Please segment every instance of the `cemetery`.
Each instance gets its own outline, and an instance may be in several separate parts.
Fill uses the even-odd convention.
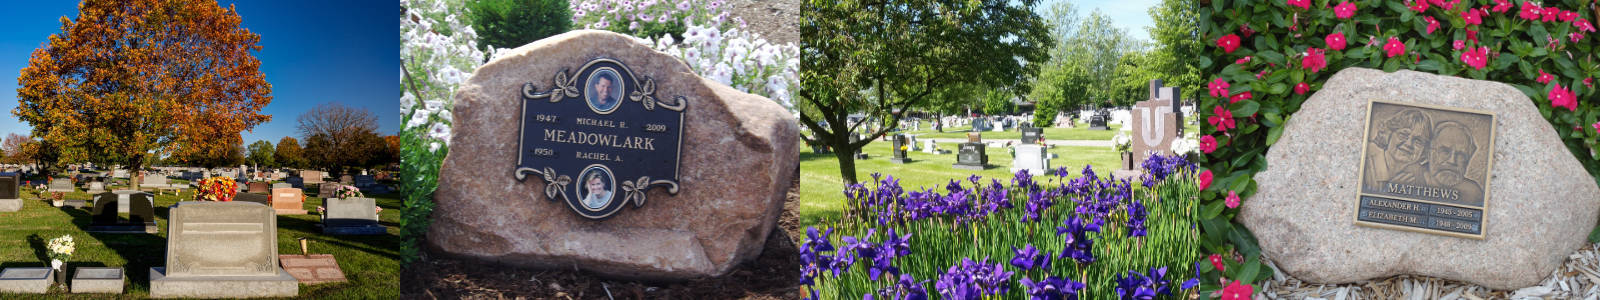
[[[110,192],[88,194],[89,183],[71,184],[70,175],[60,196],[68,201],[85,201],[87,206],[55,206],[53,191],[25,185],[0,190],[0,196],[14,197],[23,203],[20,210],[0,213],[0,269],[10,281],[0,281],[0,298],[30,294],[58,295],[87,294],[112,294],[133,297],[171,298],[302,297],[310,295],[362,298],[380,294],[391,294],[400,268],[396,257],[399,198],[393,193],[356,195],[350,192],[337,198],[318,197],[320,187],[312,187],[304,198],[298,188],[284,187],[269,195],[241,191],[232,179],[222,177],[204,178],[234,192],[208,196],[205,187],[177,178],[185,168],[220,174],[234,172],[232,168],[213,169],[160,167],[147,170],[146,180],[123,180],[105,186]],[[157,181],[147,178],[165,178],[164,174],[175,174],[163,188],[176,191],[157,195],[154,188],[127,184]],[[345,222],[380,227],[382,231],[339,232]],[[54,255],[53,239],[70,238],[66,256]],[[26,171],[21,181],[46,182],[47,177]],[[352,199],[360,202],[353,209],[331,204]],[[254,196],[269,198],[258,203],[241,199]],[[327,216],[348,216],[331,223],[324,220]],[[18,173],[8,173],[0,181],[19,178]],[[63,261],[61,268],[53,268],[53,260]],[[282,170],[284,175],[295,175],[298,170]],[[21,280],[31,276],[42,280]],[[355,187],[336,186],[350,191]]]
[[[1592,299],[1600,296],[1600,225],[1600,162],[1596,158],[1600,129],[1595,117],[1593,78],[1600,75],[1588,61],[1594,56],[1596,8],[1591,2],[1435,2],[1395,3],[1345,2],[1310,5],[1302,0],[1267,6],[1239,1],[1217,1],[1200,7],[1203,76],[1207,92],[1198,99],[1201,136],[1200,226],[1206,262],[1199,263],[1202,292],[1228,299]],[[1298,15],[1296,27],[1269,26],[1267,20]]]
[[[359,37],[375,31],[357,27],[329,30],[349,26],[363,13],[341,3],[319,3],[319,10],[340,11],[342,19],[321,18],[296,3],[266,2],[237,5],[210,0],[85,0],[10,4],[2,14],[14,24],[0,42],[28,46],[0,49],[0,56],[17,82],[4,118],[0,118],[0,170],[0,299],[399,299],[401,198],[397,138],[383,133],[394,132],[397,124],[381,127],[375,107],[392,113],[392,99],[368,96],[374,87],[352,86],[350,79],[393,70],[393,65],[365,65],[350,53],[394,53],[391,44],[372,45]],[[328,90],[350,93],[329,98]],[[325,56],[305,55],[312,48]]]

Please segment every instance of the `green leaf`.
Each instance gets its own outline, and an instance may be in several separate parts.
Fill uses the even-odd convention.
[[[1243,100],[1238,103],[1234,104],[1235,108],[1229,109],[1236,118],[1241,118],[1248,117],[1255,114],[1260,105],[1254,100]],[[1258,95],[1262,97],[1266,95]]]
[[[1283,131],[1284,126],[1277,126],[1269,128],[1266,144],[1268,146],[1274,145],[1275,143],[1280,137]]]
[[[1250,262],[1245,264],[1242,269],[1238,272],[1235,278],[1254,279],[1260,270],[1259,263]]]

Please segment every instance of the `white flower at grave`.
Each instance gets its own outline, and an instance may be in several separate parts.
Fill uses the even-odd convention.
[[[416,98],[412,92],[408,91],[403,91],[400,100],[400,109],[402,114],[406,114],[410,112],[414,105],[416,105]]]
[[[429,122],[428,118],[433,112],[423,108],[421,109],[417,109],[414,111],[406,125],[406,129],[422,126]]]
[[[1177,155],[1182,155],[1198,151],[1198,141],[1193,132],[1190,132],[1182,137],[1175,140],[1171,143],[1170,150]]]
[[[450,126],[443,123],[434,123],[430,129],[428,135],[432,138],[445,142],[445,145],[448,145],[450,140],[451,135],[451,131]]]
[[[1131,136],[1127,134],[1127,131],[1119,131],[1119,133],[1112,137],[1112,141],[1117,149],[1121,149],[1129,147],[1131,144]]]

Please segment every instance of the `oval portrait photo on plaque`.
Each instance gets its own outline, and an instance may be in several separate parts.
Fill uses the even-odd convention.
[[[514,175],[520,181],[533,174],[547,184],[542,192],[547,200],[563,204],[584,218],[602,220],[613,216],[629,204],[636,208],[644,207],[649,189],[660,187],[672,196],[678,193],[679,165],[686,98],[679,96],[666,100],[656,96],[654,79],[639,76],[620,61],[607,58],[595,58],[576,69],[557,72],[548,88],[542,89],[532,82],[522,85],[522,111],[519,153]]]
[[[1495,116],[1489,112],[1437,106],[1375,100],[1369,103],[1367,128],[1364,139],[1356,224],[1371,227],[1394,229],[1477,239],[1483,239],[1494,138]]]

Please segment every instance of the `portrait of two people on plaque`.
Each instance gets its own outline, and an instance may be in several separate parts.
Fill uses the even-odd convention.
[[[579,175],[580,181],[578,194],[584,207],[591,210],[599,210],[610,204],[614,197],[614,177],[606,166],[596,164],[588,167]],[[597,113],[608,113],[616,109],[621,102],[621,91],[625,90],[618,74],[610,68],[603,68],[593,72],[588,79],[586,97],[589,107]]]
[[[1361,178],[1362,192],[1371,194],[1480,207],[1484,205],[1493,134],[1493,115],[1489,114],[1386,102],[1374,100],[1371,104]]]

